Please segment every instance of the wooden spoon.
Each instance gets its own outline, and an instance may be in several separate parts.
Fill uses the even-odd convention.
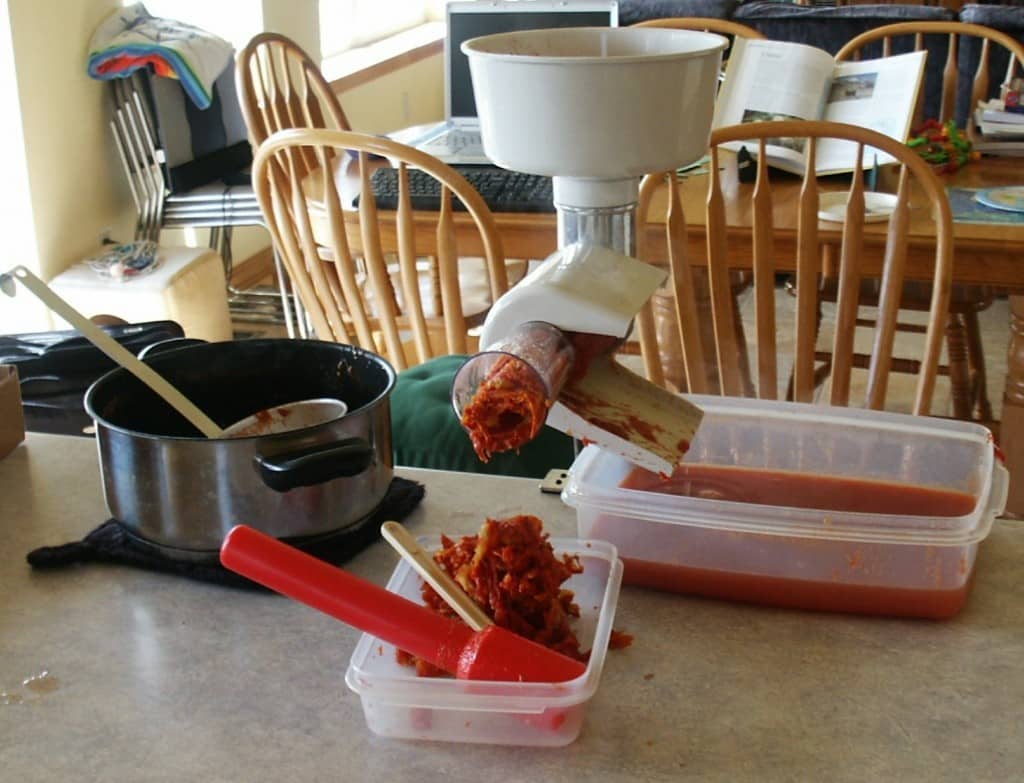
[[[388,520],[381,525],[381,534],[388,542],[403,558],[445,601],[473,631],[481,631],[494,622],[435,561],[400,523]]]

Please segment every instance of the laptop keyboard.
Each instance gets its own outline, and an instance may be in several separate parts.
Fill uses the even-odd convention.
[[[482,141],[480,132],[458,129],[450,129],[418,148],[436,156],[442,152],[446,155],[456,155],[470,150],[482,153]]]
[[[484,166],[455,167],[481,195],[493,212],[554,212],[551,177],[512,171],[498,167]],[[420,170],[407,168],[412,206],[416,209],[427,210],[439,210],[441,184],[430,175]],[[382,168],[373,172],[371,181],[377,205],[381,209],[396,209],[398,199],[398,169]],[[455,210],[466,211],[459,199],[453,198],[453,206]]]

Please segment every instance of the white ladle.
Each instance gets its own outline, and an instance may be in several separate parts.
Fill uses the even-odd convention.
[[[300,401],[267,409],[222,429],[199,408],[153,369],[135,356],[94,323],[76,310],[44,282],[23,266],[16,266],[8,273],[10,277],[15,278],[56,314],[65,320],[112,360],[135,376],[185,418],[205,436],[213,439],[268,434],[331,421],[344,415],[348,409],[345,403],[338,400],[322,399]],[[13,287],[6,284],[7,275],[0,275],[0,286],[10,297],[15,295]]]

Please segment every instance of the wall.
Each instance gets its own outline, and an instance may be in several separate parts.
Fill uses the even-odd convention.
[[[95,27],[108,14],[121,5],[115,0],[78,0],[72,3],[32,0],[7,0],[3,12],[10,26],[15,79],[5,85],[4,103],[21,116],[21,131],[7,138],[6,163],[16,166],[19,157],[28,182],[5,176],[5,184],[32,212],[19,218],[20,250],[18,260],[48,279],[96,249],[104,229],[130,239],[133,222],[130,199],[108,128],[109,112],[104,85],[89,78],[86,72],[88,42]],[[50,327],[48,315],[38,306],[20,312],[16,323],[0,314],[0,333]],[[25,232],[25,226],[31,226],[31,238]]]
[[[7,108],[0,119],[0,153],[4,174],[2,217],[6,251],[0,272],[20,262],[47,280],[98,249],[101,232],[109,230],[114,239],[132,239],[135,211],[109,129],[110,114],[106,84],[90,79],[86,71],[89,38],[101,20],[122,5],[118,0],[0,0],[0,97]],[[408,125],[439,119],[442,109],[440,55],[412,64],[340,96],[355,129],[382,134]],[[231,5],[235,14],[245,14],[243,29],[274,29],[294,38],[309,51],[319,50],[315,0],[239,0]],[[23,291],[12,301],[0,296],[0,334],[52,328],[48,312]],[[267,233],[259,228],[238,232],[234,246],[235,259],[244,259],[269,245]],[[163,239],[166,244],[206,243],[204,231],[195,237],[167,231]],[[201,0],[174,0],[178,18],[188,20],[183,10]]]
[[[435,55],[396,70],[372,81],[342,93],[339,97],[353,129],[368,133],[383,134],[405,127],[439,120],[443,118],[443,86],[442,55]]]

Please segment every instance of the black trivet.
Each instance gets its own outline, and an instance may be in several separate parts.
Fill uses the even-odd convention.
[[[57,569],[80,563],[105,563],[125,565],[184,576],[195,580],[229,586],[256,589],[265,589],[255,583],[223,567],[212,554],[209,560],[181,559],[170,550],[134,537],[121,522],[111,518],[79,541],[52,547],[42,547],[29,552],[27,562],[36,569]],[[291,544],[313,556],[336,565],[344,563],[378,539],[380,525],[387,520],[400,521],[415,509],[426,492],[422,484],[395,476],[384,498],[376,510],[355,526],[336,533],[303,540],[290,540]]]

